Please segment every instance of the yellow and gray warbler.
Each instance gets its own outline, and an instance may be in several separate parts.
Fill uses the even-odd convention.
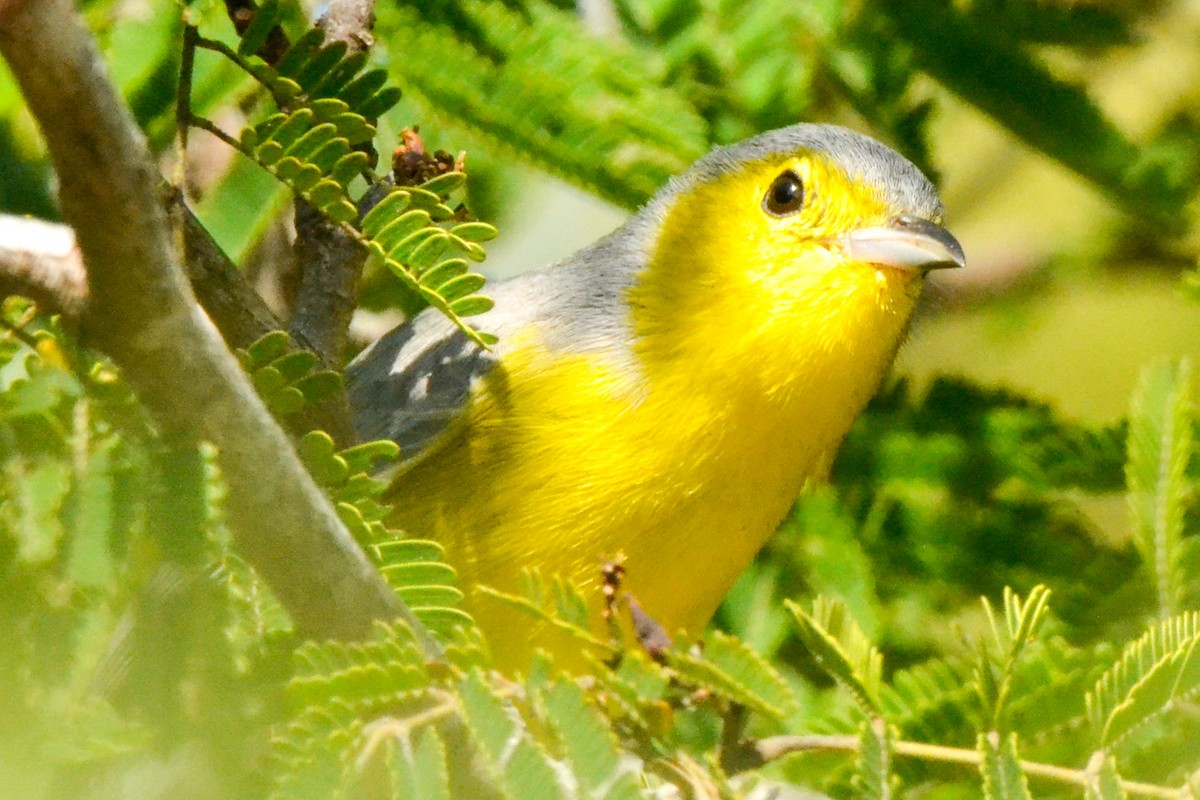
[[[585,591],[598,618],[601,611],[601,564],[620,556],[625,570],[623,586],[666,631],[699,633],[736,577],[781,522],[806,483],[824,478],[840,441],[876,389],[900,344],[928,270],[964,265],[963,250],[940,224],[944,209],[931,183],[907,159],[867,136],[831,125],[798,124],[715,150],[669,184],[618,230],[559,263],[493,286],[494,308],[476,322],[500,341],[490,352],[472,343],[436,310],[428,310],[384,336],[350,365],[348,386],[361,436],[396,440],[405,458],[390,488],[394,519],[408,534],[440,540],[470,595],[468,603],[502,665],[526,662],[534,646],[568,652],[580,643],[492,597],[469,593],[478,584],[518,594],[524,568],[567,578]]]

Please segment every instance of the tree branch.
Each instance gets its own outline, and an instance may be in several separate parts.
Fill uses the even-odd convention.
[[[59,313],[76,322],[86,306],[87,293],[86,276],[73,231],[69,227],[34,219],[0,214],[0,294],[25,296],[35,301],[41,309],[51,313]]]
[[[290,331],[293,336],[309,346],[327,362],[337,363],[342,357],[352,316],[357,304],[358,287],[367,253],[341,226],[330,221],[304,201],[297,198],[295,217],[296,238],[294,249],[300,277]],[[351,53],[369,48],[374,41],[370,31],[374,20],[374,0],[333,0],[318,24],[328,41],[344,41]]]
[[[58,174],[63,215],[72,225],[88,268],[89,301],[82,325],[83,336],[113,357],[165,433],[208,439],[217,446],[228,485],[227,509],[237,549],[270,585],[303,635],[354,639],[368,634],[374,621],[405,615],[405,608],[350,537],[191,295],[174,249],[168,219],[159,197],[160,179],[141,134],[110,81],[93,40],[69,0],[0,0],[0,49],[42,131]]]
[[[77,245],[74,230],[68,226],[29,218],[0,214],[0,293],[26,296],[35,301],[43,312],[61,314],[77,325],[86,313],[88,301],[87,272]],[[258,295],[189,209],[180,205],[184,235],[185,263],[193,291],[230,348],[246,347],[267,333],[279,329],[280,325]]]
[[[782,735],[760,739],[748,744],[757,757],[755,767],[765,764],[794,753],[824,751],[858,752],[859,736],[815,735]],[[978,767],[982,762],[982,755],[975,750],[909,741],[895,741],[893,747],[897,756],[968,765]],[[1022,760],[1019,765],[1028,776],[1085,787],[1090,777],[1086,771]],[[1178,790],[1165,786],[1122,780],[1121,785],[1126,793],[1140,796],[1176,800],[1180,797]]]

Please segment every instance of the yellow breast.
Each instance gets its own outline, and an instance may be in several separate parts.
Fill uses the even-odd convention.
[[[508,339],[500,361],[473,392],[465,422],[445,444],[405,475],[395,494],[398,520],[411,534],[439,538],[466,585],[483,584],[519,593],[521,570],[531,567],[569,579],[583,590],[597,619],[602,606],[600,569],[607,560],[623,558],[626,588],[666,630],[699,633],[736,577],[777,527],[808,480],[823,478],[838,444],[879,383],[902,337],[922,281],[916,273],[854,263],[814,241],[801,241],[759,218],[762,182],[742,175],[700,186],[671,207],[650,259],[626,293],[629,341],[571,353],[533,326]],[[502,666],[520,665],[536,645],[571,654],[580,644],[491,598],[474,596],[469,607],[481,623]],[[754,214],[715,213],[744,198]]]
[[[862,269],[841,273],[829,292],[847,297],[819,314],[807,313],[756,331],[740,330],[715,308],[708,324],[697,324],[670,360],[648,342],[640,348],[636,375],[625,364],[590,355],[565,355],[546,348],[532,334],[506,354],[472,399],[467,421],[447,445],[406,475],[395,498],[401,524],[414,535],[431,535],[442,541],[466,585],[481,583],[514,593],[526,566],[565,576],[585,590],[598,614],[600,569],[604,561],[624,556],[626,587],[667,630],[700,630],[738,574],[779,524],[808,479],[823,477],[836,446],[876,386],[898,343],[913,300],[894,276]],[[529,643],[562,648],[554,634],[485,598],[469,605],[487,632],[503,631],[512,641],[492,641],[497,653],[519,663]]]

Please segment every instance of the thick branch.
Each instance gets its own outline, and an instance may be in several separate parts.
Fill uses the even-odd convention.
[[[0,0],[0,47],[44,135],[58,174],[63,215],[72,225],[88,268],[89,300],[83,326],[84,337],[111,355],[165,432],[208,439],[218,447],[229,490],[227,508],[237,548],[271,586],[301,632],[316,637],[356,638],[368,634],[373,620],[392,619],[405,610],[337,518],[191,295],[174,249],[168,219],[158,195],[160,179],[141,134],[108,78],[94,42],[69,0]]]

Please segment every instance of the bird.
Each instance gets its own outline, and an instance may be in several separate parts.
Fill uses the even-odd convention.
[[[392,521],[410,536],[440,541],[466,592],[465,605],[487,637],[496,664],[520,669],[539,648],[578,664],[588,645],[477,587],[520,595],[529,569],[547,578],[559,576],[578,588],[597,627],[605,613],[603,566],[620,562],[621,588],[666,633],[697,637],[735,581],[807,488],[826,479],[839,443],[882,381],[904,339],[926,275],[930,270],[965,266],[963,247],[942,225],[944,208],[933,185],[912,162],[868,135],[830,124],[799,123],[715,149],[670,181],[619,229],[556,264],[490,286],[494,306],[474,323],[499,339],[490,349],[477,344],[438,310],[427,309],[370,344],[347,368],[347,388],[357,432],[363,440],[388,439],[400,445],[401,459],[387,478]]]

